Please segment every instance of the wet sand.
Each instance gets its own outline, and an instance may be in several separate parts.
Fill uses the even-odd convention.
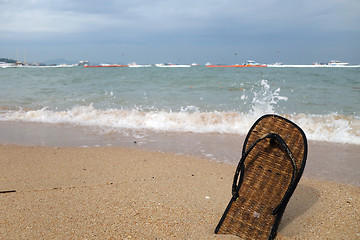
[[[215,235],[213,231],[231,197],[231,187],[234,170],[234,165],[210,161],[206,158],[117,147],[56,147],[0,145],[0,173],[1,191],[10,191],[6,193],[0,193],[0,210],[2,214],[0,222],[0,239],[239,239],[233,236]],[[303,177],[289,203],[279,228],[278,239],[360,239],[360,187],[306,177]]]
[[[182,133],[161,133],[142,131],[123,130],[122,132],[114,132],[104,133],[103,130],[83,127],[81,128],[68,125],[45,124],[14,122],[0,122],[0,144],[10,144],[36,146],[67,147],[84,147],[116,146],[136,149],[166,152],[203,158],[213,161],[236,165],[240,157],[243,143],[245,136],[224,134],[204,134]],[[324,142],[308,141],[309,151],[304,176],[317,179],[333,181],[360,186],[360,150],[359,145],[330,143]]]

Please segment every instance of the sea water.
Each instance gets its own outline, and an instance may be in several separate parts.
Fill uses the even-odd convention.
[[[144,131],[176,133],[219,134],[246,134],[255,120],[264,114],[276,114],[284,116],[297,123],[305,132],[309,140],[343,143],[360,144],[360,68],[208,68],[203,65],[189,68],[159,68],[155,67],[143,68],[86,68],[82,67],[62,68],[10,68],[0,69],[0,121],[13,122],[30,122],[81,127],[91,127],[99,134],[123,133],[127,129],[137,130],[138,133]]]

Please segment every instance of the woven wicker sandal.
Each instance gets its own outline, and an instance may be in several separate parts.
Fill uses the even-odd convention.
[[[236,235],[244,239],[274,239],[276,235],[279,224],[285,210],[286,206],[300,179],[304,169],[307,156],[307,141],[304,132],[294,123],[282,117],[274,115],[266,115],[258,119],[251,128],[245,140],[243,147],[242,156],[237,167],[234,178],[232,189],[232,197],[220,221],[215,230],[215,233],[222,234],[231,234]]]

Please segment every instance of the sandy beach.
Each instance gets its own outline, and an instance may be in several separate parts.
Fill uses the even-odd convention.
[[[235,166],[227,164],[215,162],[202,158],[143,150],[117,147],[94,147],[90,148],[68,147],[43,147],[8,145],[0,145],[0,162],[1,202],[0,239],[239,239],[233,236],[215,235],[213,231],[231,197],[231,185]],[[360,190],[358,186],[318,180],[306,176],[302,179],[289,203],[279,228],[277,239],[360,239]]]

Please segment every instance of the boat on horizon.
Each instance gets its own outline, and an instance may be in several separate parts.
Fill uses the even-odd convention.
[[[153,65],[149,65],[137,64],[134,62],[130,63],[129,62],[128,67],[140,68],[145,67],[150,67]]]
[[[96,68],[105,67],[128,67],[128,65],[116,64],[102,64],[98,65],[84,65],[84,67]]]
[[[67,64],[49,65],[41,65],[27,64],[23,64],[5,63],[0,63],[0,68],[69,68],[77,66],[77,64],[70,64],[72,65]]]
[[[245,67],[244,65],[236,64],[232,65],[220,64],[206,64],[206,67]]]
[[[267,67],[267,65],[265,64],[256,63],[256,62],[252,60],[248,60],[247,62],[241,65],[241,64],[228,65],[224,64],[214,64],[208,63],[207,62],[206,67]]]
[[[256,62],[252,60],[248,60],[245,64],[244,62],[245,67],[266,67],[269,65],[265,64],[261,64]]]
[[[160,63],[162,64],[155,64],[156,67],[160,67],[175,68],[173,67],[182,68],[191,67],[191,65],[183,64],[172,64],[170,63],[166,64]]]
[[[0,63],[0,67],[2,68],[15,67],[16,66],[15,63],[1,62]]]
[[[348,66],[351,64],[344,62],[342,62],[338,60],[332,60],[327,64],[330,66]]]
[[[333,60],[328,63],[318,63],[316,62],[312,64],[304,65],[284,65],[280,63],[270,64],[269,63],[268,67],[285,67],[304,68],[344,68],[356,68],[360,67],[360,65],[351,65],[350,63],[342,62],[337,60]]]

